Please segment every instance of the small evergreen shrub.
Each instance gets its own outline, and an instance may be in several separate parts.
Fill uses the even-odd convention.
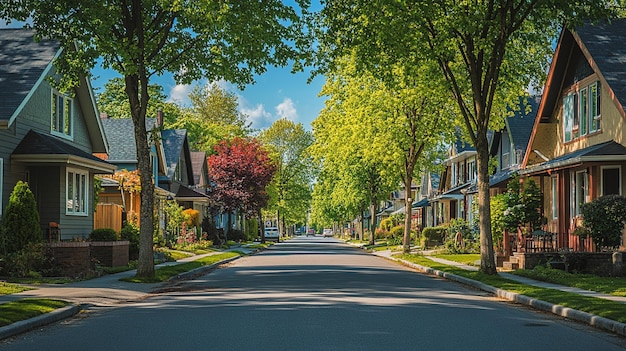
[[[615,247],[619,246],[626,219],[626,197],[619,195],[606,195],[587,203],[582,204],[581,209],[583,224],[589,231],[589,233],[598,247]]]
[[[445,237],[447,233],[448,228],[445,226],[440,226],[436,227],[427,227],[422,230],[421,237],[421,246],[424,248],[440,245],[442,244]]]
[[[228,238],[227,237],[228,241],[234,241],[239,242],[246,241],[247,239],[245,233],[243,233],[243,231],[236,229],[230,229],[227,234]]]
[[[139,251],[140,235],[140,231],[136,224],[131,222],[127,222],[122,228],[120,232],[120,236],[121,240],[125,240],[129,241],[129,260],[138,260]]]
[[[90,240],[93,241],[117,241],[118,239],[118,235],[116,231],[114,229],[110,228],[99,228],[94,230],[93,230],[90,235]]]
[[[8,254],[0,262],[0,276],[7,276],[17,278],[34,278],[60,276],[61,274],[60,268],[56,264],[50,248],[43,243],[28,243],[22,250]]]
[[[30,243],[34,243],[43,242],[44,238],[42,229],[40,225],[40,219],[35,198],[26,182],[18,181],[11,194],[0,226],[0,252],[9,253],[19,252]]]

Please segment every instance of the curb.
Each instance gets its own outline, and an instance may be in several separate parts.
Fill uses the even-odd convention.
[[[244,255],[240,255],[234,257],[228,258],[214,263],[206,266],[199,267],[189,271],[181,273],[175,276],[173,276],[166,280],[165,283],[170,283],[174,281],[190,279],[198,275],[201,275],[209,271],[215,267],[220,264],[227,263],[240,258],[245,256]]]
[[[404,265],[428,274],[437,276],[473,287],[491,293],[500,298],[516,303],[524,305],[543,311],[593,326],[622,336],[626,336],[626,323],[621,323],[610,319],[560,305],[551,303],[501,289],[470,279],[453,274],[441,271],[399,259],[389,257],[388,259],[398,262]]]
[[[81,306],[77,305],[69,305],[50,312],[25,320],[16,322],[0,328],[0,340],[19,334],[32,330],[41,326],[53,323],[73,316],[82,310]]]

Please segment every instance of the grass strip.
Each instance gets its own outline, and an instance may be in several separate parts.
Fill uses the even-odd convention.
[[[559,270],[538,266],[531,270],[517,270],[511,273],[516,275],[547,282],[574,287],[586,290],[594,291],[617,296],[626,296],[626,277],[603,277],[586,274],[574,274]]]
[[[525,295],[529,297],[593,314],[623,323],[626,323],[626,304],[615,302],[608,300],[576,294],[559,290],[537,287],[520,283],[495,275],[489,275],[475,271],[469,271],[456,267],[435,262],[421,255],[409,255],[405,254],[397,257],[407,261],[438,270],[475,280],[500,289]]]
[[[435,257],[452,261],[467,265],[472,265],[472,266],[476,265],[476,261],[480,261],[481,257],[480,258],[480,254],[436,254],[432,256]]]
[[[193,270],[194,269],[213,264],[226,259],[238,256],[240,256],[240,254],[236,252],[225,252],[223,253],[204,257],[194,261],[168,266],[156,268],[154,277],[133,277],[121,278],[120,280],[129,282],[140,283],[152,283],[163,282],[176,275]]]
[[[0,327],[31,318],[47,313],[51,312],[57,309],[68,305],[68,302],[50,299],[24,299],[0,304]]]
[[[33,290],[30,288],[14,284],[4,282],[0,282],[0,295],[8,295],[18,293],[29,290]]]

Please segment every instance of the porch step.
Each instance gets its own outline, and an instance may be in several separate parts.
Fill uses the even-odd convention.
[[[503,268],[507,270],[515,270],[519,269],[519,264],[518,262],[506,261],[507,262],[503,262]]]

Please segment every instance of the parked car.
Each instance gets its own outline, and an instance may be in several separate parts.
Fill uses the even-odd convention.
[[[314,229],[308,229],[307,232],[306,236],[308,237],[309,236],[315,236],[315,234],[316,234]]]
[[[278,241],[279,239],[279,232],[277,227],[266,227],[264,232],[264,236],[266,240]]]
[[[332,229],[326,228],[323,231],[322,236],[325,237],[331,237],[333,236],[333,232]]]

